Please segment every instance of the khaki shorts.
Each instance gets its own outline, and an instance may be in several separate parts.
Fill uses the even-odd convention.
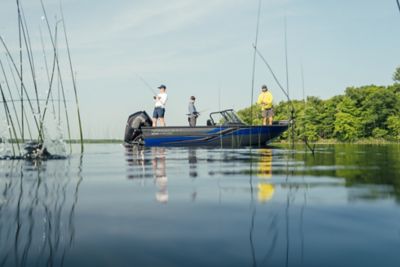
[[[274,112],[272,108],[270,109],[262,110],[262,117],[265,118],[269,118],[274,116]]]

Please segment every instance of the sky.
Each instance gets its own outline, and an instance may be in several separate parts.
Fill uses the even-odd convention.
[[[72,59],[76,75],[85,138],[123,138],[127,116],[137,111],[144,110],[151,115],[153,110],[153,94],[138,76],[142,76],[157,92],[157,85],[166,84],[169,98],[166,109],[166,125],[187,125],[186,114],[189,97],[193,95],[197,98],[196,106],[202,113],[198,124],[205,124],[209,112],[229,108],[239,109],[249,106],[256,99],[262,84],[268,84],[276,102],[286,100],[265,65],[258,57],[256,63],[254,94],[252,98],[252,69],[258,5],[258,0],[114,0],[62,0]],[[269,62],[281,83],[286,86],[285,41],[285,20],[287,27],[289,90],[291,99],[303,99],[302,69],[304,74],[304,94],[324,99],[343,93],[347,87],[373,84],[388,85],[393,83],[392,75],[396,67],[400,66],[400,14],[395,0],[262,0],[259,30],[258,49]],[[38,79],[46,80],[39,30],[47,33],[39,0],[21,0],[31,35],[33,51],[37,59]],[[0,0],[0,33],[16,58],[18,51],[18,32],[15,0]],[[59,0],[43,0],[51,26],[60,18]],[[50,61],[51,56],[50,39],[45,37],[45,52]],[[65,45],[60,41],[60,53],[65,53]],[[44,85],[40,95],[45,97],[47,89]],[[75,126],[72,133],[77,137],[77,130]],[[0,56],[5,50],[0,47]],[[65,67],[65,78],[69,75]]]

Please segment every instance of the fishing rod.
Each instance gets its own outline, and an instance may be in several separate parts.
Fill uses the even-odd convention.
[[[261,12],[262,0],[259,0],[258,7],[257,22],[256,29],[256,33],[254,45],[255,50],[254,51],[253,58],[252,75],[251,90],[251,94],[250,113],[251,113],[250,117],[251,125],[253,125],[253,112],[254,92],[255,77],[256,65],[256,55],[258,40],[259,32],[260,18]]]
[[[76,80],[76,75],[74,75],[73,67],[72,62],[69,45],[69,42],[67,36],[67,32],[65,23],[63,10],[61,0],[60,2],[60,7],[62,19],[63,30],[66,44],[68,57],[72,80],[74,91],[76,105],[77,111],[78,121],[80,134],[81,144],[81,153],[85,152],[84,151],[83,140],[83,134],[79,104],[77,91]]]
[[[279,88],[280,88],[286,97],[290,106],[291,106],[291,122],[293,126],[294,120],[294,115],[296,111],[295,107],[294,107],[293,103],[288,94],[283,87],[277,78],[270,65],[269,64],[257,48],[255,48],[256,51],[259,56],[268,68],[272,75]],[[315,147],[311,147],[307,140],[307,138],[305,138],[304,141],[307,147],[309,148],[313,155],[314,155]]]
[[[267,61],[261,53],[254,44],[253,46],[257,54],[267,67],[271,73],[274,79],[278,86],[286,97],[293,110],[295,110],[294,106],[291,99],[290,98],[288,94],[279,81],[271,67]]]
[[[138,77],[143,83],[146,87],[147,88],[151,91],[154,96],[158,94],[154,91],[154,90],[144,78],[138,74],[136,74]]]

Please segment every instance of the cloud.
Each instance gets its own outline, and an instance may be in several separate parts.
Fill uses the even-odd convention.
[[[182,29],[189,26],[194,23],[200,21],[212,13],[234,3],[232,1],[226,0],[201,1],[193,0],[172,0],[167,2],[163,1],[151,1],[141,5],[135,4],[115,15],[111,21],[111,31],[116,32],[123,32],[135,30],[136,33],[140,32],[142,37],[146,37],[163,34]]]

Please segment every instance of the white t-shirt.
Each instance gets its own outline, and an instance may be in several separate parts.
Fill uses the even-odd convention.
[[[167,101],[167,95],[164,91],[164,93],[160,93],[157,95],[157,99],[155,101],[155,107],[158,107],[165,108],[165,105]],[[158,99],[159,98],[161,99]]]

